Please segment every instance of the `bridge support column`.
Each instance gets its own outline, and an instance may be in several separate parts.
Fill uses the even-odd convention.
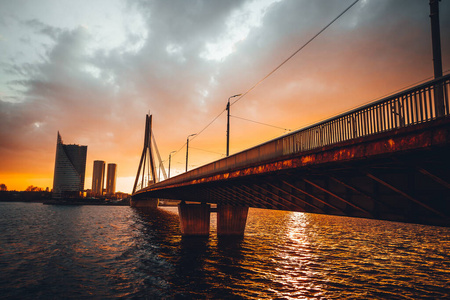
[[[227,235],[244,235],[245,228],[248,212],[248,207],[238,207],[227,205],[218,205],[217,210],[217,234],[222,236]]]
[[[135,199],[131,198],[130,205],[132,207],[141,208],[152,209],[156,209],[158,206],[159,200],[156,198],[149,198],[141,199],[143,198],[137,199]]]
[[[178,209],[180,221],[180,226],[182,235],[186,236],[191,235],[209,235],[210,223],[210,205],[206,204],[186,204],[185,202],[181,202],[178,206]]]

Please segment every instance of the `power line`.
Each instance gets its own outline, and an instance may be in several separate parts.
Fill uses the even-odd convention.
[[[348,7],[341,13],[329,23],[324,27],[315,35],[286,59],[274,69],[270,72],[253,86],[232,103],[229,105],[233,105],[244,97],[251,91],[260,84],[266,79],[274,73],[293,57],[310,43],[323,32],[329,27],[359,1],[360,0],[356,0]]]
[[[329,23],[324,27],[315,35],[302,46],[280,64],[243,94],[235,101],[229,104],[230,106],[234,104],[240,100],[244,97],[251,91],[264,81],[266,79],[274,73],[305,47],[329,27],[360,0],[356,0],[341,13]],[[207,128],[219,118],[226,109],[224,109],[207,125],[194,136],[191,140],[193,140],[206,130]],[[187,143],[184,143],[182,147],[173,154],[176,155]],[[261,124],[269,126],[276,127],[268,124],[260,123]],[[247,120],[252,122],[259,123],[255,121]],[[283,128],[282,129],[287,130]]]
[[[232,117],[243,120],[259,124],[275,128],[287,131],[291,131],[291,129],[284,128],[277,126],[271,125],[269,124],[256,121],[244,118],[231,115],[231,117]]]
[[[224,109],[207,125],[194,136],[190,139],[191,141],[195,139],[198,136],[204,131],[213,123],[225,112],[225,109]],[[178,150],[174,152],[173,156],[174,156],[182,149],[187,145],[187,142],[185,142]]]
[[[219,154],[217,155],[225,156],[225,154],[217,152],[207,150],[199,148],[194,147],[190,147],[190,149],[193,149],[202,151],[214,154]]]
[[[329,27],[360,0],[356,0],[335,18],[324,27],[316,34],[302,46],[298,49],[286,59],[279,65],[253,86],[239,97],[237,100],[229,104],[232,105],[240,100],[257,86],[274,73],[305,47]],[[226,109],[222,110],[213,120],[194,136],[191,140],[193,140],[197,137],[219,118]],[[181,150],[184,146],[176,152]],[[263,124],[266,125],[268,124]]]
[[[193,137],[191,140],[193,140],[209,127],[209,126],[219,118],[226,109],[224,109],[207,125]]]
[[[172,156],[173,156],[173,157],[183,149],[187,143],[185,142],[178,150],[174,152]]]

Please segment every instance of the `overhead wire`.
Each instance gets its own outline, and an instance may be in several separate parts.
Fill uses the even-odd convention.
[[[221,153],[208,150],[194,147],[190,147],[190,149],[193,149],[206,152],[214,154],[219,154],[217,155],[225,156],[225,154]]]
[[[184,148],[187,143],[185,142],[178,150],[174,152],[172,156],[174,156]]]
[[[191,141],[195,139],[198,136],[217,120],[226,110],[227,109],[224,109],[209,123],[201,130],[197,133],[191,138]],[[187,145],[187,142],[185,142],[178,150],[174,152],[173,156],[174,156],[180,151]]]
[[[272,75],[285,64],[315,39],[327,29],[342,16],[356,4],[360,0],[356,0],[330,22],[298,49],[275,68],[260,80],[233,102],[230,103],[230,106],[235,104],[243,98],[265,80]],[[272,125],[243,118],[235,116],[230,116],[232,117],[272,127],[290,131],[294,131],[309,125],[305,125],[292,130]],[[224,109],[209,123],[192,138],[191,140],[195,139],[217,120],[227,109]],[[431,78],[427,78],[403,88],[374,99],[368,102],[369,103],[385,97],[399,91],[422,82]],[[173,157],[179,152],[188,144],[184,143],[178,150],[174,152]],[[195,149],[200,150],[217,154],[221,154],[220,153],[209,151],[202,149],[192,148]],[[446,73],[450,71],[448,70],[443,72]]]
[[[269,124],[256,121],[240,117],[231,115],[229,116],[231,117],[247,121],[263,125],[279,129],[287,131],[293,131],[290,129],[281,127]]]
[[[191,140],[195,139],[198,136],[204,131],[213,123],[227,110],[225,109],[223,109],[213,120],[200,131],[194,136],[193,137]]]
[[[292,58],[299,52],[303,49],[316,38],[322,33],[351,8],[360,0],[356,0],[342,12],[324,27],[304,44],[293,53],[280,64],[254,85],[237,99],[229,105],[233,105],[239,101],[255,88],[274,73]]]
[[[230,106],[233,105],[239,101],[260,84],[274,73],[279,69],[292,58],[309,44],[329,27],[343,15],[360,0],[356,0],[336,17],[330,22],[298,49],[275,68],[264,77],[260,80],[244,93],[240,97],[230,104]],[[213,123],[227,110],[224,109],[209,123],[201,130],[193,136],[191,140],[193,140],[206,130]],[[184,143],[174,154],[174,156],[185,147],[188,143]],[[260,124],[264,125],[273,126],[272,125],[261,123]],[[260,122],[253,121],[252,122],[258,123]],[[246,121],[251,121],[250,119]],[[285,130],[287,129],[282,128]]]

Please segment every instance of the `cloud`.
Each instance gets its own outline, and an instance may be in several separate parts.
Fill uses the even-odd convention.
[[[37,33],[45,35],[49,37],[54,40],[57,40],[62,31],[60,28],[56,28],[48,25],[36,19],[31,19],[33,20],[27,20],[23,22],[23,24],[29,27]]]
[[[247,91],[354,1],[191,1],[175,0],[170,1],[135,1],[96,5],[99,9],[88,11],[86,2],[74,6],[65,2],[52,10],[45,0],[39,8],[32,2],[23,2],[20,10],[12,2],[0,4],[0,12],[7,6],[16,19],[1,13],[0,24],[8,24],[8,39],[17,36],[17,43],[7,43],[8,57],[0,60],[0,71],[3,77],[0,98],[0,163],[3,173],[32,171],[52,174],[57,130],[68,143],[88,144],[87,178],[91,160],[100,159],[118,163],[122,177],[133,176],[139,159],[145,116],[150,111],[154,116],[154,130],[162,156],[181,147],[189,134],[199,131],[223,110],[228,96]],[[287,128],[296,128],[365,102],[376,97],[432,75],[428,2],[421,1],[360,1],[313,42],[271,76],[232,107],[232,114]],[[234,118],[232,128],[232,153],[284,133]],[[222,116],[193,142],[193,147],[222,153],[225,145],[225,120]],[[450,37],[450,4],[441,1],[441,34],[445,68],[449,68]],[[195,164],[210,159],[207,153],[193,150],[192,160]],[[69,6],[73,13],[60,14],[60,9]]]

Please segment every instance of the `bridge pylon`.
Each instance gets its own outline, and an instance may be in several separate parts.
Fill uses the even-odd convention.
[[[154,184],[157,182],[155,162],[152,145],[152,115],[146,115],[146,119],[144,139],[144,143],[139,165],[133,188],[132,194],[134,195],[136,191],[144,188]],[[150,201],[150,199],[145,200],[147,201],[141,203],[146,207],[150,206],[155,207],[158,205],[158,200]],[[138,202],[133,198],[130,205],[136,207],[142,206],[139,204],[141,201]]]

